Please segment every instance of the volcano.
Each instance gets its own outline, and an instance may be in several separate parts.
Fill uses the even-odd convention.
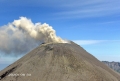
[[[90,54],[80,46],[72,42],[70,44],[66,43],[52,43],[42,44],[33,50],[29,53],[24,56],[23,57],[7,67],[3,70],[0,73],[0,80],[3,81],[120,81],[120,75],[111,69],[101,62],[96,58]]]

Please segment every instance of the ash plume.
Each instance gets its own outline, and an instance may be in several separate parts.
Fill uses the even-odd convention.
[[[45,23],[43,24],[39,23],[35,23],[35,24],[29,19],[28,19],[25,17],[20,17],[20,19],[19,20],[15,20],[11,23],[10,23],[7,25],[0,27],[0,51],[4,53],[5,54],[12,54],[17,55],[26,53],[32,49],[38,46],[39,44],[45,42],[43,43],[48,43],[52,42],[57,43],[66,43],[68,42],[64,40],[57,36],[56,37],[56,33],[55,31],[52,27]]]

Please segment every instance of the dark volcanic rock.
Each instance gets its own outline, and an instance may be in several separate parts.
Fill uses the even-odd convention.
[[[120,73],[120,62],[116,62],[112,61],[114,62],[102,61],[104,63],[109,67],[114,70]]]
[[[6,68],[0,72],[1,81],[120,81],[120,75],[115,72],[98,60],[93,56],[87,52],[81,47],[78,45],[73,43],[69,44],[57,43],[52,43],[48,44],[43,44],[38,47],[20,59]]]

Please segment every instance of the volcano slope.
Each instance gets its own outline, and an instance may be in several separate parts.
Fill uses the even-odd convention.
[[[69,44],[65,43],[51,43],[49,44],[43,44],[38,47],[27,54],[23,57],[17,61],[10,65],[6,68],[0,72],[0,75],[1,81],[120,81],[120,75],[109,68],[104,64],[98,60],[93,56],[87,52],[81,47],[78,45],[73,43]],[[27,75],[28,73],[29,75],[29,76]],[[24,76],[22,75],[25,74]]]

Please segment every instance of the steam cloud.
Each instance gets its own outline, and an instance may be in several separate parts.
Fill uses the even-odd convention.
[[[59,37],[57,37],[55,31],[52,27],[45,23],[43,24],[37,23],[33,24],[31,20],[26,18],[27,17],[20,17],[20,19],[19,20],[15,20],[11,23],[10,23],[7,25],[0,27],[0,51],[6,54],[15,54],[15,55],[19,54],[23,54],[29,51],[39,45],[39,44],[44,42],[45,43],[55,42],[56,43],[67,43],[67,42]]]

